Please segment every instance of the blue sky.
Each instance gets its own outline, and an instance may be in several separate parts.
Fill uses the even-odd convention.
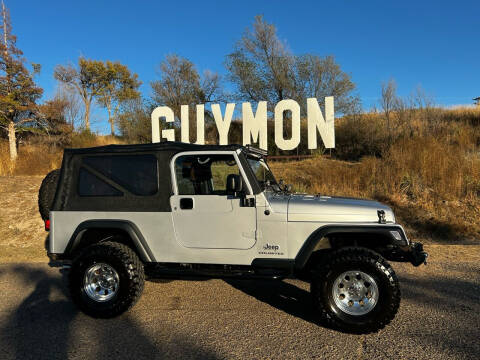
[[[165,55],[175,53],[188,58],[195,63],[200,71],[208,69],[224,74],[223,60],[246,28],[252,24],[255,15],[263,14],[266,20],[276,25],[279,37],[286,41],[294,54],[311,53],[322,55],[334,55],[344,71],[351,73],[364,107],[368,109],[377,101],[382,81],[393,78],[398,82],[399,95],[408,95],[419,83],[440,105],[469,104],[472,98],[480,95],[480,1],[306,1],[149,1],[145,0],[129,1],[58,1],[22,1],[4,0],[10,10],[14,34],[18,37],[17,44],[28,60],[42,64],[42,73],[36,80],[45,90],[45,99],[53,96],[56,84],[53,78],[54,65],[76,61],[80,55],[94,59],[119,61],[128,65],[143,80],[142,93],[149,95],[149,81],[156,79],[156,68]],[[105,116],[97,111],[97,117]]]

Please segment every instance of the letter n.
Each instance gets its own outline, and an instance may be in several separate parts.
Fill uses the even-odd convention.
[[[308,149],[317,149],[317,129],[326,148],[335,148],[334,117],[334,97],[329,97],[325,97],[325,120],[322,114],[320,107],[316,98],[308,98],[307,101],[308,134]]]

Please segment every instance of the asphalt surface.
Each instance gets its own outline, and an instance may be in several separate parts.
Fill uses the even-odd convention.
[[[105,320],[92,319],[77,311],[66,295],[65,279],[57,270],[40,263],[20,264],[0,264],[0,359],[104,359],[178,359],[187,358],[210,359],[257,359],[261,358],[294,359],[326,358],[333,359],[480,359],[480,264],[477,260],[460,263],[453,261],[437,263],[432,259],[432,263],[425,267],[414,268],[406,264],[393,264],[401,281],[403,298],[399,312],[391,324],[376,334],[366,335],[345,334],[323,327],[315,322],[311,312],[308,285],[299,281],[267,282],[209,280],[203,281],[169,281],[147,282],[142,298],[131,311],[115,319]]]

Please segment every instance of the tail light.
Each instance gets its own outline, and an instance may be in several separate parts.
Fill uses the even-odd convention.
[[[45,231],[49,231],[50,229],[50,220],[48,219],[44,221],[45,227]]]

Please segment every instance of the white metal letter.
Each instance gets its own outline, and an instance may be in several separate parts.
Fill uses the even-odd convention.
[[[317,129],[326,148],[335,148],[334,117],[334,97],[330,96],[331,97],[325,97],[325,120],[322,114],[320,107],[316,98],[308,98],[307,101],[308,134],[308,149],[317,149]]]
[[[232,118],[235,105],[234,103],[227,103],[225,111],[225,118],[222,117],[221,109],[219,104],[213,104],[211,106],[217,128],[219,135],[219,145],[228,145],[228,134]]]
[[[274,111],[275,123],[275,142],[278,147],[283,150],[290,150],[294,149],[299,145],[300,141],[300,105],[295,101],[290,99],[280,101],[276,106]],[[292,137],[288,140],[284,139],[283,134],[284,112],[290,110],[292,115]]]
[[[196,144],[203,145],[205,144],[204,133],[204,104],[199,104],[201,105],[196,105],[196,132],[197,132],[195,145]]]
[[[258,142],[260,148],[268,151],[267,130],[267,102],[265,101],[258,102],[256,114],[254,116],[251,104],[248,102],[242,103],[242,115],[243,141],[243,145],[251,144],[251,142]]]
[[[165,106],[161,106],[154,109],[151,115],[152,129],[152,143],[160,142],[160,118],[164,117],[166,122],[174,122],[174,113],[169,107]],[[161,134],[163,138],[165,138],[170,141],[175,141],[175,129],[168,129],[166,130],[162,130]]]
[[[181,142],[187,143],[191,142],[189,140],[189,105],[181,105]]]

